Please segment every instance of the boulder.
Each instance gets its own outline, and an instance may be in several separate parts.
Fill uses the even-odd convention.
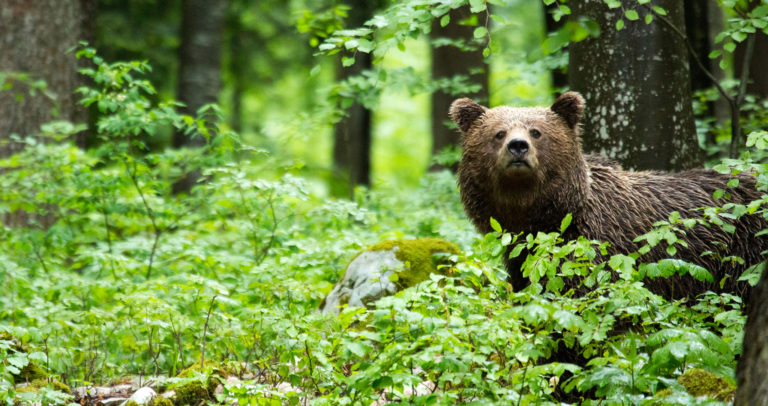
[[[375,244],[360,252],[351,260],[341,279],[321,303],[320,310],[324,313],[338,313],[343,306],[365,307],[382,297],[390,295],[428,279],[431,273],[445,273],[452,263],[449,259],[450,255],[461,252],[457,246],[444,240],[433,238],[410,240],[389,240]]]

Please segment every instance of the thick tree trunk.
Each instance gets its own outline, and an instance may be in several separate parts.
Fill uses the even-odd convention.
[[[633,1],[625,0],[623,8],[609,9],[602,0],[586,0],[573,3],[573,18],[586,16],[598,22],[602,31],[598,38],[590,38],[570,45],[569,78],[572,89],[581,92],[587,101],[584,124],[584,149],[589,152],[597,152],[618,161],[627,168],[642,169],[678,170],[699,165],[702,159],[702,151],[698,144],[692,112],[689,57],[684,41],[662,22],[656,21],[647,26],[643,20],[648,11]],[[662,0],[657,3],[668,11],[668,19],[683,30],[683,2],[676,0]],[[624,10],[636,8],[640,18],[636,21],[629,21],[624,16]],[[622,30],[616,30],[616,23],[622,17],[626,23]]]
[[[736,373],[738,387],[734,401],[734,406],[768,405],[768,273],[764,272],[757,286],[753,288],[751,295],[752,299],[749,306],[743,342],[743,352],[738,362]]]
[[[88,35],[83,22],[95,17],[90,14],[94,3],[89,0],[4,0],[0,9],[0,72],[29,74],[31,80],[44,80],[47,85],[47,91],[55,95],[55,101],[38,91],[33,95],[28,93],[29,89],[22,83],[16,82],[11,90],[0,92],[0,158],[7,157],[23,149],[23,145],[9,139],[14,134],[21,137],[34,136],[40,132],[41,125],[52,120],[66,120],[83,123],[87,120],[86,110],[77,104],[77,96],[73,93],[83,82],[77,71],[80,66],[73,53],[65,53]],[[2,216],[2,223],[7,226],[26,226],[33,215],[20,211]],[[33,217],[44,228],[54,221],[51,215]],[[21,101],[16,100],[16,95],[23,97]]]
[[[331,194],[338,197],[346,197],[353,198],[355,185],[370,185],[371,145],[372,141],[371,132],[372,112],[359,102],[355,102],[351,107],[347,108],[345,117],[335,124],[334,129],[333,161],[334,171],[333,179],[331,183]],[[361,27],[372,16],[379,4],[379,1],[361,0],[355,0],[347,3],[351,6],[346,23],[346,27]],[[341,60],[337,61],[337,80],[342,81],[361,74],[372,67],[372,55],[365,53],[356,53],[355,58],[355,63],[348,67],[342,67]]]
[[[186,106],[181,109],[181,113],[193,115],[204,105],[217,102],[221,88],[221,50],[223,46],[223,29],[227,0],[183,0],[182,6],[181,41],[179,51],[179,65],[177,99]],[[173,138],[173,147],[199,147],[205,145],[205,138],[177,132]],[[192,171],[173,185],[173,193],[188,192],[200,176],[199,171]]]
[[[487,103],[489,95],[488,87],[489,79],[489,70],[482,54],[482,44],[474,44],[476,49],[466,51],[450,45],[438,46],[433,48],[431,73],[433,81],[453,78],[459,75],[467,76],[471,83],[480,85],[480,91],[470,94],[451,94],[441,90],[437,90],[432,94],[431,121],[433,144],[431,153],[436,154],[448,147],[460,145],[460,133],[446,124],[450,122],[447,113],[452,102],[458,97],[470,97],[481,103]],[[468,5],[460,8],[451,10],[450,14],[450,22],[445,27],[441,27],[439,18],[433,21],[431,31],[431,39],[444,38],[472,43],[475,26],[459,24],[464,20],[472,16]],[[485,23],[485,15],[477,16],[480,25]]]
[[[56,96],[55,102],[38,92],[34,96],[27,93],[28,89],[18,82],[11,91],[0,92],[0,157],[6,157],[20,150],[23,146],[8,139],[12,133],[23,137],[38,134],[41,125],[51,120],[85,121],[84,109],[77,105],[77,98],[73,91],[82,84],[78,69],[78,62],[73,53],[65,53],[69,49],[76,46],[80,40],[85,38],[83,24],[86,16],[83,9],[90,2],[83,0],[4,0],[0,10],[0,72],[28,73],[34,81],[40,79],[46,82],[48,90]],[[23,95],[23,101],[17,101],[15,94]],[[54,115],[54,107],[58,114]]]

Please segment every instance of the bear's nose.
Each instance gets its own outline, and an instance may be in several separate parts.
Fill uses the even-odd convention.
[[[514,156],[519,159],[523,158],[529,149],[529,145],[527,141],[519,138],[515,138],[510,141],[506,146],[508,151]]]

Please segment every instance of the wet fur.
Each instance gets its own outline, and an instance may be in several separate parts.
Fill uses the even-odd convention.
[[[701,212],[697,208],[722,205],[728,202],[746,204],[761,197],[751,176],[740,174],[737,188],[726,188],[731,177],[704,168],[674,173],[647,171],[634,172],[623,170],[617,163],[598,155],[583,155],[581,148],[579,120],[583,111],[583,99],[577,93],[565,93],[551,108],[513,108],[504,106],[491,109],[484,108],[467,99],[457,100],[451,108],[451,115],[463,131],[463,153],[458,172],[462,200],[466,212],[481,233],[491,232],[489,218],[493,217],[508,231],[529,233],[557,231],[565,214],[572,213],[573,220],[564,237],[569,240],[581,235],[590,239],[610,242],[608,254],[635,252],[640,246],[634,239],[652,229],[653,222],[667,219],[671,212],[678,211],[683,218],[701,217]],[[760,216],[750,215],[737,220],[735,234],[729,234],[717,226],[696,226],[686,232],[687,249],[678,244],[676,257],[709,269],[715,279],[713,283],[700,282],[689,276],[650,279],[645,282],[650,290],[669,299],[695,296],[707,290],[732,293],[748,299],[748,285],[736,281],[745,268],[766,259],[761,253],[768,246],[766,237],[753,237],[767,225]],[[504,129],[522,137],[533,127],[542,133],[539,139],[528,138],[531,145],[528,153],[535,155],[536,166],[528,173],[507,173],[498,162],[508,138],[500,142],[493,136]],[[506,260],[513,288],[518,289],[527,284],[520,271],[521,259]],[[707,250],[716,251],[720,256],[735,255],[744,258],[746,266],[723,264],[716,256],[700,256]],[[644,262],[654,262],[667,257],[665,243],[661,244],[639,259]],[[713,199],[713,192],[723,188],[732,195],[730,199]],[[722,290],[718,283],[728,275]],[[723,242],[727,249],[712,243]]]

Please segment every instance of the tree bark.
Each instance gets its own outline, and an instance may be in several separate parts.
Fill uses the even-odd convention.
[[[662,22],[655,21],[647,26],[643,20],[649,11],[628,0],[623,1],[623,8],[609,9],[602,0],[585,0],[573,3],[573,18],[588,17],[599,23],[602,32],[598,38],[590,38],[570,45],[569,78],[572,89],[581,92],[587,102],[583,130],[584,149],[589,152],[597,152],[616,160],[626,167],[637,169],[679,170],[699,165],[702,160],[702,151],[698,144],[692,111],[689,57],[684,41]],[[657,3],[667,10],[669,19],[680,29],[684,29],[683,2],[676,0],[662,0]],[[624,10],[634,9],[638,10],[639,20],[630,22],[624,15]],[[623,30],[616,30],[616,24],[621,17],[625,23]]]
[[[451,10],[450,14],[450,21],[445,27],[441,27],[439,18],[433,21],[431,31],[431,39],[444,38],[456,41],[464,41],[475,46],[475,49],[465,50],[449,45],[433,47],[431,72],[433,81],[453,78],[459,75],[467,76],[470,82],[481,86],[478,92],[467,94],[452,94],[440,89],[433,92],[431,110],[432,150],[433,156],[448,147],[457,147],[460,143],[460,135],[458,131],[446,125],[450,121],[447,113],[452,102],[458,97],[470,97],[481,103],[487,103],[489,96],[488,84],[489,80],[489,70],[482,54],[482,44],[473,43],[473,34],[476,26],[459,24],[464,20],[472,16],[468,5],[460,8]],[[485,15],[477,15],[478,21],[481,25],[485,23]]]
[[[17,82],[11,91],[0,92],[0,157],[6,157],[20,150],[22,145],[10,140],[10,134],[16,134],[23,137],[39,134],[41,124],[54,120],[84,121],[86,110],[77,105],[77,98],[74,92],[82,83],[78,70],[79,66],[74,54],[65,52],[76,45],[78,41],[85,38],[83,22],[86,16],[83,10],[89,2],[84,0],[4,0],[0,12],[0,72],[25,73],[30,75],[32,80],[45,80],[48,90],[55,95],[55,101],[38,92],[34,95],[28,94],[26,86]],[[17,101],[15,94],[20,94],[24,100]]]
[[[764,272],[760,280],[751,293],[752,299],[749,306],[743,341],[743,352],[737,364],[736,377],[738,386],[734,401],[734,406],[768,405],[768,273]]]
[[[77,71],[80,66],[74,54],[65,52],[76,46],[79,41],[88,37],[85,22],[95,17],[91,15],[93,2],[89,0],[4,0],[0,12],[0,72],[29,74],[31,80],[44,80],[48,91],[54,95],[53,99],[39,92],[31,95],[26,84],[16,82],[11,90],[0,92],[0,158],[4,158],[23,150],[24,144],[13,141],[10,137],[15,134],[22,138],[39,134],[42,124],[55,120],[66,120],[74,122],[86,122],[88,112],[76,103],[78,99],[74,92],[83,82]],[[39,216],[20,211],[1,216],[5,226],[26,226],[32,218],[44,228],[50,225],[54,219],[51,215]],[[17,95],[24,98],[20,101],[16,99]]]
[[[331,194],[338,197],[354,198],[354,186],[359,185],[370,185],[371,139],[371,132],[372,112],[359,102],[356,102],[346,110],[346,114],[334,127],[333,161],[334,175],[331,184]],[[349,1],[350,9],[346,23],[346,27],[361,27],[367,20],[371,18],[378,6],[379,1],[361,0]],[[355,56],[355,63],[348,67],[342,67],[341,60],[337,60],[337,80],[342,81],[361,74],[372,67],[372,54],[359,52]]]
[[[227,0],[183,0],[182,6],[181,41],[179,49],[179,63],[177,99],[186,106],[179,109],[182,113],[195,116],[198,109],[207,104],[216,103],[222,86],[221,75],[221,50],[223,46],[223,30]],[[173,138],[173,147],[199,147],[205,145],[205,139],[199,135],[195,136],[177,132]],[[195,169],[173,185],[173,193],[188,193],[200,176],[200,172]],[[216,118],[208,116],[209,121]]]

